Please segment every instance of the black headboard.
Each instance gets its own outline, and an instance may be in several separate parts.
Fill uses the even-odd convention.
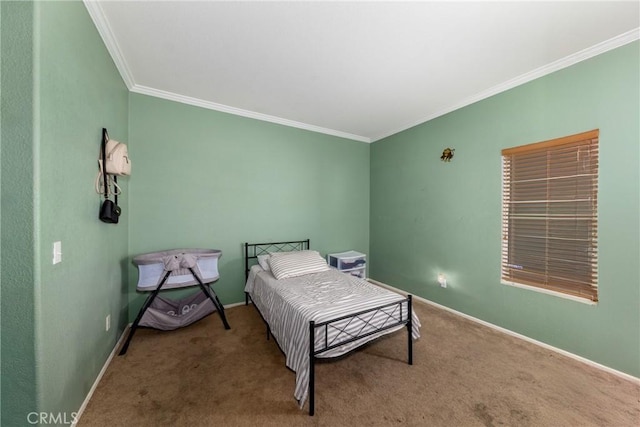
[[[263,243],[244,243],[245,255],[245,281],[248,277],[250,268],[249,261],[251,259],[256,259],[258,255],[267,254],[271,252],[299,251],[304,250],[308,250],[310,247],[310,239],[305,240]]]

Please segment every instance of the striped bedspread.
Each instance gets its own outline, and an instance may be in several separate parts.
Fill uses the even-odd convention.
[[[331,270],[287,279],[276,280],[271,273],[256,265],[251,268],[245,288],[268,324],[286,357],[286,366],[296,372],[296,386],[294,395],[302,408],[307,397],[309,377],[309,321],[322,322],[405,299],[402,295],[372,284],[364,280],[342,273],[332,268]],[[399,320],[401,311],[398,304],[373,313],[369,313],[345,320],[329,328],[327,337],[324,333],[316,333],[314,348],[319,350],[325,347],[325,339],[329,345],[335,344],[356,334],[363,334]],[[378,337],[402,329],[405,325],[400,325],[327,351],[316,357],[335,357],[346,353]],[[420,321],[414,313],[412,317],[412,335],[414,339],[419,338]],[[402,303],[402,316],[406,318],[408,304]]]

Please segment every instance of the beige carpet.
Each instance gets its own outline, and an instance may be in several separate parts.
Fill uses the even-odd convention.
[[[114,357],[79,422],[80,426],[380,426],[395,425],[428,426],[640,426],[640,387],[628,381],[518,339],[514,338],[420,302],[414,302],[416,311],[422,323],[422,338],[414,344],[414,366],[406,364],[406,330],[379,340],[341,359],[318,364],[316,371],[316,416],[309,417],[306,410],[299,410],[293,396],[295,374],[285,367],[284,357],[273,340],[267,341],[264,324],[253,306],[238,306],[225,311],[232,330],[224,330],[217,313],[189,327],[170,332],[139,329],[125,357]]]

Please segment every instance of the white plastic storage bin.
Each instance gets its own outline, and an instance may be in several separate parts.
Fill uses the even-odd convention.
[[[329,265],[336,268],[341,271],[363,279],[366,278],[366,255],[356,251],[348,251],[346,252],[327,254],[327,261]]]

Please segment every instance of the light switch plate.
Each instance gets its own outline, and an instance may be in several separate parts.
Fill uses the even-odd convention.
[[[52,259],[53,264],[56,264],[61,262],[62,260],[62,256],[61,241],[56,241],[58,242],[54,242],[53,247],[53,261]]]

